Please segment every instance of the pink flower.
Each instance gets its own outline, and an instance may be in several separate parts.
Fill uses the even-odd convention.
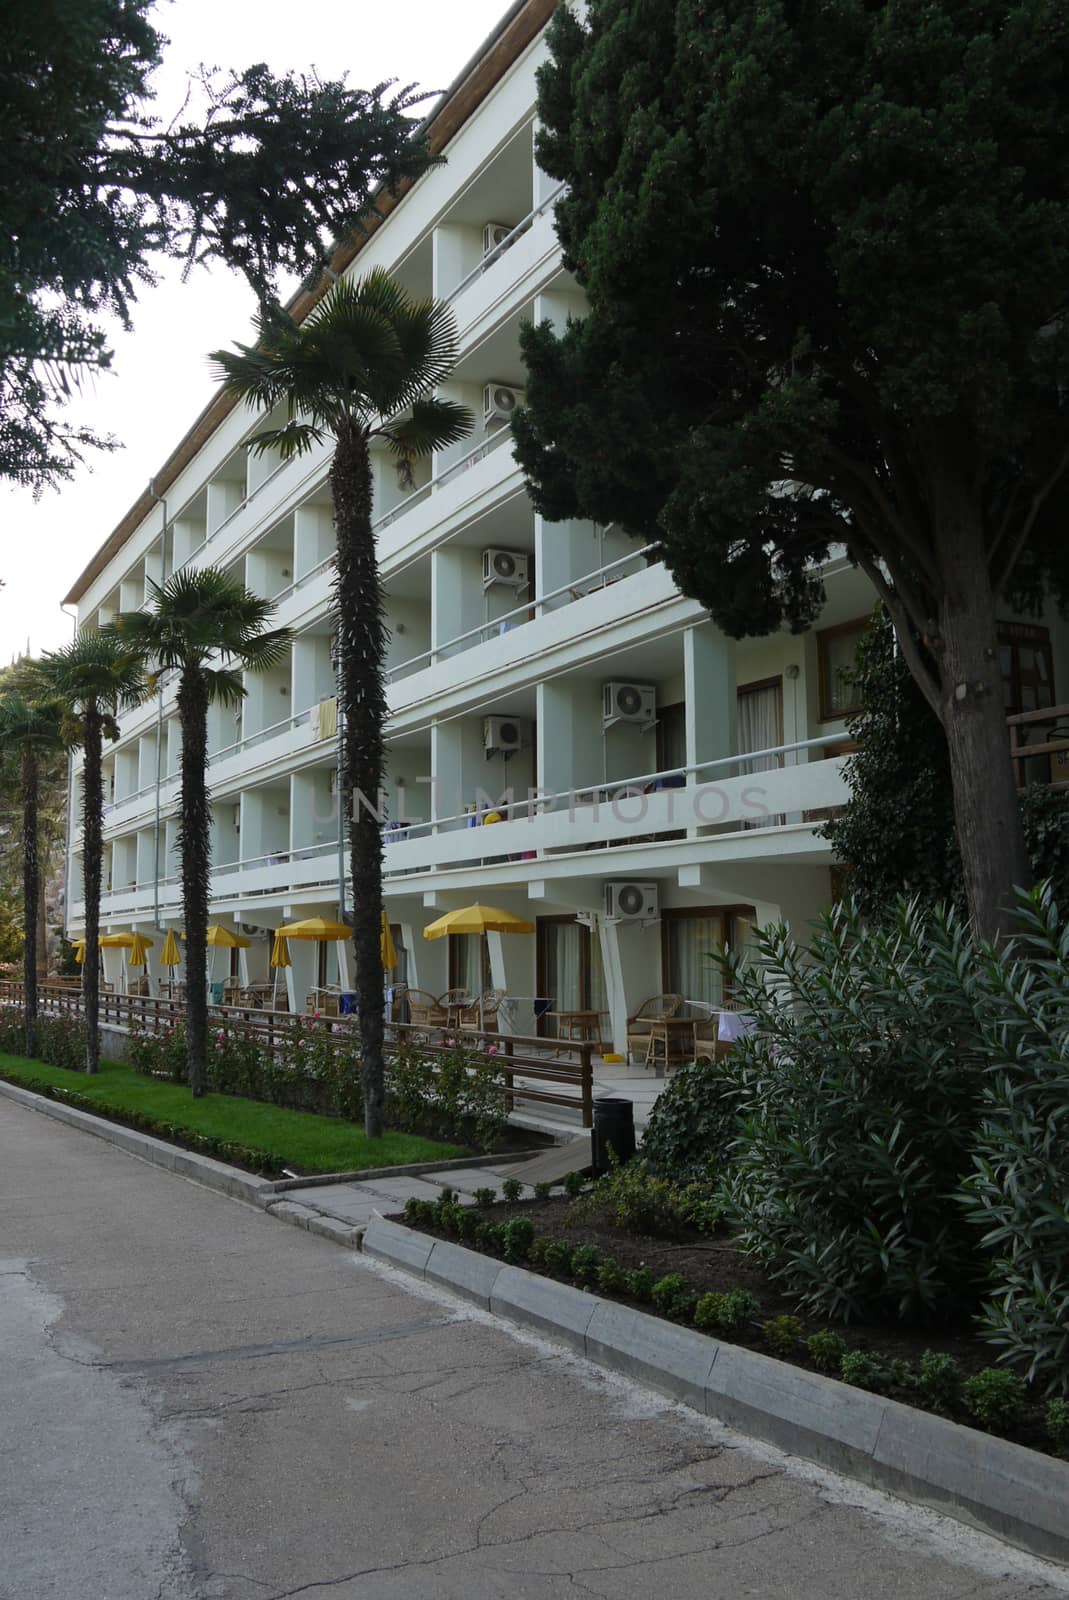
[[[495,1044],[491,1044],[488,1049],[487,1053],[492,1056],[498,1054],[498,1048]]]
[[[455,1038],[449,1037],[451,1038],[447,1038],[445,1042],[447,1046],[455,1046],[456,1042]]]
[[[323,1013],[319,1010],[314,1010],[312,1014],[315,1017],[320,1017]]]

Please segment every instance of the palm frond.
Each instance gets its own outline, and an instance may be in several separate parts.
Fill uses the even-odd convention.
[[[309,452],[315,445],[323,442],[324,430],[313,423],[303,423],[292,421],[280,428],[268,429],[255,435],[249,442],[249,448],[258,456],[277,448],[282,459],[287,460],[298,457]]]
[[[140,653],[117,633],[106,631],[83,631],[71,644],[60,650],[44,656],[42,666],[46,683],[69,705],[85,711],[90,705],[105,713],[140,704],[149,692]]]
[[[396,423],[386,425],[379,430],[397,461],[402,487],[411,487],[413,462],[460,440],[473,430],[474,417],[468,409],[456,402],[438,399],[413,401],[409,414]]]
[[[209,702],[232,708],[239,705],[245,696],[246,692],[240,671],[232,668],[206,668],[201,671]]]
[[[247,637],[230,652],[249,671],[265,671],[285,661],[292,638],[291,630],[284,628]]]

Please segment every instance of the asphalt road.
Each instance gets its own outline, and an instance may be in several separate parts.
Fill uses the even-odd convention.
[[[509,1600],[638,1600],[669,1594],[673,1600],[906,1600],[1019,1600],[1069,1594],[1069,1578],[982,1537],[776,1455],[546,1344],[520,1336],[312,1236],[124,1155],[97,1140],[0,1101],[0,1597],[4,1600]]]

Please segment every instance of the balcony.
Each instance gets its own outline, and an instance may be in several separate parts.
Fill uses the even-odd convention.
[[[1063,704],[1017,714],[1007,717],[1011,759],[1016,787],[1020,793],[1035,785],[1057,790],[1069,790],[1069,705]]]

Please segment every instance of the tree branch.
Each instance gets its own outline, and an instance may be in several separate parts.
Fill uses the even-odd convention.
[[[941,724],[945,723],[944,713],[936,684],[930,669],[918,648],[910,623],[910,618],[900,596],[891,586],[875,561],[866,553],[859,550],[855,552],[859,565],[869,578],[891,617],[900,649],[918,686]]]
[[[1000,575],[994,586],[995,595],[1002,595],[1020,556],[1031,534],[1040,511],[1049,495],[1069,466],[1069,447],[1063,453],[1054,469],[1037,491]]]

